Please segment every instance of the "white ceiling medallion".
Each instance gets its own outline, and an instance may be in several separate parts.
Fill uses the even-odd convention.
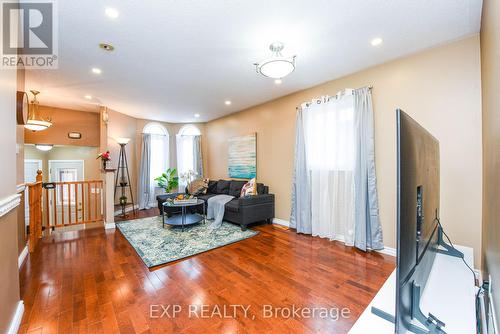
[[[295,67],[295,61],[296,55],[289,57],[284,57],[281,53],[284,47],[284,44],[280,42],[274,42],[269,47],[272,52],[273,53],[271,57],[264,60],[259,63],[255,63],[256,69],[257,72],[267,77],[275,79],[280,79],[285,77],[294,71]]]

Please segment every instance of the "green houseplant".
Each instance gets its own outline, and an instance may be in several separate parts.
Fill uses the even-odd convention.
[[[174,168],[168,168],[166,172],[162,173],[162,175],[154,179],[154,180],[158,182],[158,186],[164,189],[165,189],[166,193],[170,193],[174,188],[178,187],[178,181],[179,179],[177,175],[177,170]]]

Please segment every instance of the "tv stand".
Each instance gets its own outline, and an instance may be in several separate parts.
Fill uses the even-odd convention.
[[[424,323],[429,318],[437,328],[438,321],[446,324],[445,328],[439,325],[441,331],[435,332],[430,332],[416,321],[415,325],[422,331],[416,333],[439,333],[468,334],[476,332],[476,314],[475,295],[477,291],[468,268],[464,264],[461,257],[445,255],[441,253],[437,253],[425,290],[421,291],[419,303],[420,307],[430,313],[428,317],[422,314]],[[394,333],[394,321],[396,294],[396,273],[395,269],[368,306],[361,315],[349,332],[349,334],[383,334]],[[474,262],[472,248],[455,245],[463,255],[463,260],[472,267]],[[432,315],[440,315],[438,320]],[[375,313],[372,313],[372,306]]]
[[[443,235],[444,237],[444,232],[442,227],[440,223],[438,226],[438,246],[440,246],[445,249],[442,249],[438,248],[436,253],[444,254],[450,256],[461,258],[463,259],[464,258],[464,254],[463,253],[459,251],[451,245],[447,244],[444,240]]]
[[[418,321],[425,329],[413,324],[409,325],[411,332],[418,334],[446,334],[446,332],[441,328],[445,326],[445,323],[441,321],[435,316],[430,313],[428,316],[425,316],[420,307],[421,293],[421,287],[413,282],[412,283],[412,292],[413,296],[412,301],[412,318]],[[395,317],[392,315],[374,306],[372,306],[371,312],[385,320],[395,324]]]

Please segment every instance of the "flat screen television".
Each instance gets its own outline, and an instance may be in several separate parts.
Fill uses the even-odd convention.
[[[395,333],[415,332],[416,329],[412,323],[412,319],[423,320],[419,307],[420,292],[424,289],[435,258],[438,247],[438,230],[440,198],[440,164],[439,141],[408,115],[398,108],[396,112],[397,120],[397,248]]]

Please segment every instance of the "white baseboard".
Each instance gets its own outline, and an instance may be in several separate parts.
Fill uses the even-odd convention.
[[[277,218],[273,218],[273,224],[282,225],[280,226],[290,227],[290,225],[289,221],[288,221],[281,219]]]
[[[107,223],[105,220],[104,222],[104,228],[107,229],[112,229],[116,228],[116,224],[114,222],[112,223]]]
[[[18,268],[20,269],[26,258],[28,254],[28,245],[26,245],[22,251],[18,258]]]
[[[7,333],[10,334],[17,334],[19,330],[21,323],[24,311],[24,303],[22,300],[18,302],[18,305],[15,313],[13,318],[12,318],[10,326]]]
[[[383,254],[389,255],[395,257],[397,256],[397,250],[394,248],[389,247],[385,247],[381,250],[374,250],[376,251]]]
[[[139,207],[138,205],[134,205],[133,207],[129,205],[125,209],[125,213],[127,213],[134,210],[133,209],[134,207],[136,211],[137,209],[138,211]],[[120,209],[115,211],[114,212],[114,216],[116,216],[122,214],[122,210]]]

